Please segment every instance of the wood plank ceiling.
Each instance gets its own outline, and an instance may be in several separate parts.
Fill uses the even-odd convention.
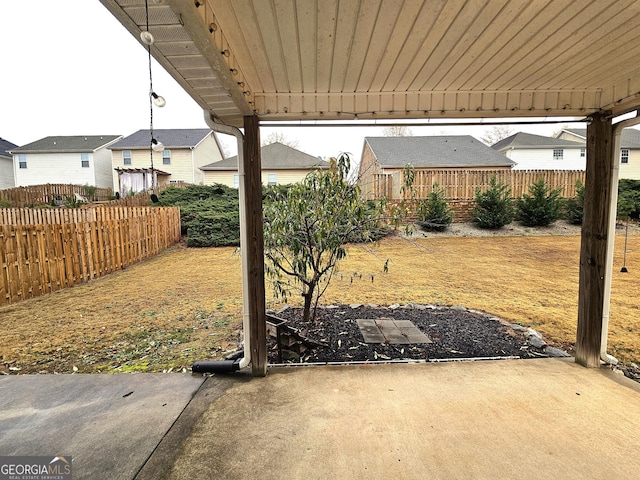
[[[204,109],[220,122],[241,127],[243,115],[255,113],[263,120],[419,119],[584,116],[603,109],[618,114],[640,107],[640,0],[172,0],[149,0],[149,31],[157,38],[151,53]],[[136,38],[146,27],[145,0],[100,0]]]

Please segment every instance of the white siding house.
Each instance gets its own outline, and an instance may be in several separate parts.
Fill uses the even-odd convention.
[[[515,162],[513,170],[586,170],[586,150],[584,142],[580,143],[572,140],[547,137],[520,132],[495,143],[492,148]]]
[[[328,168],[328,163],[323,160],[278,142],[261,147],[261,163],[262,167],[261,180],[264,185],[280,185],[296,183],[300,181],[311,171],[318,168]],[[201,168],[207,185],[216,184],[221,184],[236,188],[239,186],[238,167],[238,157],[234,156],[223,160],[206,165]]]
[[[619,162],[620,160],[619,178],[640,180],[640,130],[633,128],[624,128],[621,135]],[[561,139],[576,141],[586,144],[586,129],[563,129],[557,137]]]
[[[103,188],[113,188],[112,178],[110,173],[111,167],[110,153],[106,148],[123,137],[116,135],[99,135],[97,136],[51,136],[20,147],[14,148],[10,151],[13,158],[13,172],[16,186],[25,186],[47,184],[63,184],[88,185]]]
[[[151,135],[149,130],[140,130],[110,146],[111,153],[113,182],[116,189],[123,195],[152,187],[151,177],[152,171],[158,185],[182,182],[192,184],[205,184],[205,176],[200,167],[223,159],[221,147],[215,134],[209,129],[160,129],[154,130],[153,138],[164,145],[164,150],[160,152],[153,151],[153,159],[150,151]]]
[[[4,139],[0,138],[0,189],[6,189],[15,187],[13,168],[13,159],[10,150],[18,146]]]

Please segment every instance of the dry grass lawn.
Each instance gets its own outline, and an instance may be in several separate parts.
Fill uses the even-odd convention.
[[[188,249],[175,246],[155,258],[105,278],[39,298],[0,308],[0,373],[15,373],[167,371],[188,368],[194,360],[221,358],[236,348],[240,339],[241,307],[240,261],[235,248]],[[534,327],[542,333],[547,341],[571,351],[575,340],[578,290],[579,236],[500,236],[475,238],[447,237],[414,239],[388,238],[374,245],[353,245],[333,280],[322,303],[412,303],[458,305],[492,313],[509,321]],[[640,235],[630,235],[627,251],[628,273],[621,273],[624,236],[618,235],[616,242],[609,345],[610,353],[627,363],[640,361],[640,319],[638,315],[640,292]],[[268,296],[269,307],[279,308]],[[388,259],[388,273],[382,270]]]

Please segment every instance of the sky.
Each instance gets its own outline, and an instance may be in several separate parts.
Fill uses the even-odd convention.
[[[128,135],[150,126],[148,57],[146,49],[128,32],[98,0],[45,0],[15,1],[1,0],[0,56],[4,70],[0,78],[0,137],[21,146],[49,136],[96,135]],[[283,135],[288,141],[297,143],[297,148],[311,155],[325,158],[351,152],[354,163],[359,161],[365,136],[383,136],[383,127],[263,127],[260,134],[263,140],[275,131]],[[154,108],[154,129],[171,128],[207,128],[202,110],[154,59],[152,65],[154,91],[166,98],[167,104],[164,108]],[[479,139],[488,127],[448,126],[411,127],[412,135],[472,135]],[[513,125],[512,130],[550,136],[563,125],[548,124],[544,125]],[[235,139],[223,135],[222,142],[228,155],[236,154]],[[564,124],[576,128],[584,128],[584,123]]]

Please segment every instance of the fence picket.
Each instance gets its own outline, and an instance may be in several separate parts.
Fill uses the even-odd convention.
[[[121,269],[156,254],[180,240],[180,212],[178,207],[101,207],[76,209],[33,210],[29,209],[0,209],[0,301],[0,305],[8,304],[82,283]]]

